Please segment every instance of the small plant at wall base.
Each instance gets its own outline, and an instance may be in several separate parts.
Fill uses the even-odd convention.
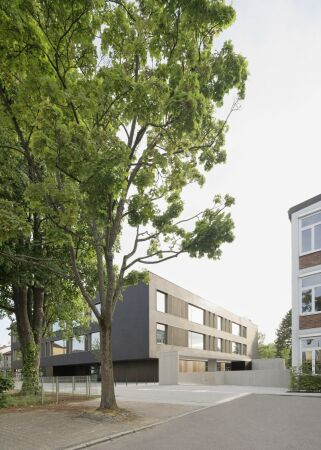
[[[292,391],[301,392],[321,392],[321,376],[310,373],[307,367],[302,366],[301,368],[297,369],[291,369],[291,376],[290,387]]]

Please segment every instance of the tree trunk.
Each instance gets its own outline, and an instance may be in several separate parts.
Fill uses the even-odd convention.
[[[40,347],[33,342],[29,342],[31,343],[26,344],[21,347],[23,368],[22,369],[23,382],[22,384],[21,393],[25,395],[36,395],[40,393],[39,378],[40,352]]]
[[[43,302],[43,289],[39,288],[23,286],[13,287],[13,296],[15,307],[18,335],[22,357],[22,371],[23,381],[21,393],[25,395],[33,395],[38,394],[40,389],[39,384],[40,348],[40,343],[42,332]],[[32,302],[33,307],[30,306]]]
[[[113,366],[112,355],[111,323],[109,326],[101,326],[100,333],[101,359],[101,396],[100,409],[113,409],[117,408],[117,406],[114,388]]]

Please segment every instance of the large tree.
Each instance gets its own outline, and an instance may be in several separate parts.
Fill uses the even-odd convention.
[[[23,155],[17,153],[11,154],[7,152],[1,151],[0,156],[0,315],[8,315],[14,322],[12,330],[17,336],[19,341],[22,360],[22,371],[23,377],[22,392],[26,394],[36,394],[39,390],[39,379],[40,349],[41,339],[51,332],[51,324],[58,320],[66,324],[65,329],[66,335],[71,333],[73,321],[78,321],[83,325],[88,324],[84,302],[68,277],[65,277],[62,252],[60,247],[46,238],[46,218],[38,215],[35,211],[30,209],[24,199],[24,193],[30,182],[30,172],[28,163]],[[0,137],[0,147],[6,146],[2,127]],[[47,263],[50,256],[50,264]]]
[[[234,201],[230,196],[213,196],[213,205],[188,217],[184,216],[183,189],[190,183],[203,185],[206,173],[215,165],[225,161],[224,139],[228,121],[217,118],[217,109],[222,106],[225,95],[234,90],[238,98],[243,98],[247,69],[245,58],[234,52],[231,42],[225,42],[221,48],[215,48],[215,38],[235,20],[235,11],[222,0],[140,0],[136,1],[72,0],[3,1],[0,8],[3,23],[1,55],[5,58],[1,66],[0,86],[9,92],[13,115],[4,103],[0,115],[5,116],[9,134],[5,144],[6,152],[18,147],[26,159],[30,154],[41,168],[41,176],[28,185],[24,198],[32,210],[49,219],[48,231],[70,258],[70,273],[98,320],[101,336],[101,367],[102,385],[101,408],[116,407],[113,379],[111,333],[113,311],[126,286],[147,278],[145,272],[136,270],[135,266],[154,264],[174,258],[184,253],[194,257],[219,258],[221,243],[233,241],[233,223],[227,210]],[[126,250],[122,240],[123,234],[132,239],[131,249]],[[101,303],[100,314],[93,301],[97,293]]]

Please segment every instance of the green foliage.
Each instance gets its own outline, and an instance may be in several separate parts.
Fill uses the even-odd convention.
[[[290,386],[292,391],[309,392],[321,392],[321,375],[314,375],[310,373],[307,373],[303,366],[299,369],[291,369],[291,379]]]
[[[285,359],[287,367],[291,367],[292,353],[292,310],[289,310],[284,317],[281,322],[279,327],[276,331],[276,338],[275,342],[276,354],[277,357],[281,357]]]
[[[11,390],[14,389],[14,383],[13,379],[11,375],[7,375],[0,372],[0,393],[1,395],[6,392]]]
[[[274,343],[265,343],[265,336],[263,333],[259,333],[258,340],[258,350],[259,358],[275,358],[276,356],[276,349]]]
[[[14,389],[14,381],[11,375],[5,374],[0,372],[0,408],[5,407],[7,402],[6,392],[10,391],[10,390]]]

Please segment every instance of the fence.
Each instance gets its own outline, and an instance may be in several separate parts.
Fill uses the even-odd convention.
[[[47,403],[67,401],[85,400],[89,398],[99,396],[101,392],[101,382],[96,381],[97,377],[85,376],[72,376],[68,377],[39,377],[39,400],[42,404]],[[22,379],[17,377],[15,380],[15,389],[20,391],[22,384]]]
[[[89,376],[74,376],[40,377],[39,380],[40,391],[39,396],[39,400],[42,404],[47,403],[54,402],[58,403],[62,401],[84,400],[100,396],[101,392],[101,382],[97,380],[97,375],[93,375]],[[144,382],[136,380],[134,381],[130,381],[126,378],[119,381],[115,378],[115,386],[121,386],[156,383],[156,381],[150,382],[144,381]],[[16,374],[14,381],[15,381],[15,389],[20,390],[22,386],[22,378],[21,374]]]

